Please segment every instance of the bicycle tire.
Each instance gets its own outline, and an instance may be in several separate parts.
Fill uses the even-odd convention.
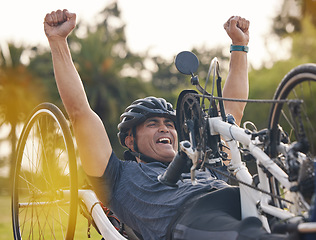
[[[13,176],[12,207],[12,214],[13,234],[15,239],[73,239],[75,230],[77,213],[78,200],[77,169],[74,146],[71,133],[66,120],[62,113],[55,105],[48,103],[43,103],[35,108],[24,126],[18,143],[16,160],[13,164],[14,170]]]
[[[316,91],[316,64],[303,64],[291,70],[282,80],[277,88],[273,98],[275,100],[285,100],[283,99],[292,100],[303,100],[301,107],[301,111],[303,118],[302,122],[304,127],[304,131],[308,140],[310,146],[307,155],[311,157],[315,157],[316,151],[316,103],[314,102],[314,98]],[[277,159],[279,155],[279,152],[277,147],[281,141],[279,126],[287,133],[286,138],[292,143],[298,140],[297,135],[298,130],[293,122],[293,118],[291,118],[290,109],[287,103],[276,103],[272,105],[269,117],[268,127],[270,130],[270,141],[268,149],[268,153],[272,159]],[[269,178],[271,193],[278,195],[285,195],[279,183],[275,178],[271,177]],[[273,201],[276,206],[283,208],[284,204],[280,201],[275,199]],[[279,160],[278,164],[280,164]]]
[[[293,99],[300,99],[304,101],[301,107],[305,118],[304,123],[304,128],[310,143],[315,143],[310,146],[310,151],[315,157],[316,149],[316,104],[313,97],[313,93],[316,93],[316,64],[305,64],[297,67],[290,71],[283,79],[279,85],[274,95],[274,100]],[[290,117],[285,117],[289,112],[288,106],[283,103],[278,103],[272,105],[269,118],[269,128],[271,131],[270,136],[271,146],[274,147],[278,145],[279,137],[277,133],[279,124],[289,134],[290,142],[295,142],[296,138],[295,134],[291,134],[297,129],[292,129],[291,123],[289,123]],[[271,149],[270,151],[271,157],[276,157],[277,153],[277,149]]]

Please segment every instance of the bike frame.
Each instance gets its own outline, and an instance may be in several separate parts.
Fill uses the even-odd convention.
[[[258,166],[260,164],[266,168],[279,182],[289,190],[296,183],[288,181],[288,176],[261,148],[257,146],[258,142],[257,139],[252,140],[250,134],[247,134],[245,130],[235,125],[225,122],[220,117],[208,118],[211,135],[215,135],[220,134],[230,148],[231,156],[231,162],[228,169],[233,172],[237,179],[250,185],[253,183],[253,179],[244,163],[242,162],[239,147],[239,142],[256,158]],[[288,210],[269,205],[270,196],[262,192],[240,183],[240,186],[242,218],[253,216],[258,217],[262,222],[265,229],[270,232],[270,228],[266,216],[268,214],[284,220],[293,219],[293,222],[297,222],[300,218]],[[113,226],[105,214],[95,193],[91,190],[79,190],[78,194],[79,198],[84,202],[101,234],[104,239],[119,240],[125,239]],[[261,190],[268,192],[270,191],[267,177],[260,166],[258,169],[258,174],[260,182],[258,186]],[[300,232],[306,233],[316,231],[316,223],[301,223],[298,228]],[[293,201],[298,199],[302,200],[298,193],[291,191]],[[282,146],[285,150],[288,147],[284,145]],[[301,211],[302,209],[297,210]]]
[[[253,183],[253,179],[247,168],[241,159],[240,151],[238,147],[238,143],[241,143],[245,149],[249,150],[251,155],[256,158],[258,169],[259,184],[258,187],[266,192],[270,192],[270,188],[267,176],[263,171],[261,166],[267,169],[288,191],[293,201],[305,202],[298,192],[291,192],[290,190],[297,182],[289,182],[288,176],[261,148],[257,146],[258,139],[252,140],[251,138],[251,134],[247,134],[245,130],[235,125],[222,121],[221,117],[215,117],[213,118],[209,118],[208,121],[210,128],[210,134],[213,135],[220,134],[230,148],[231,156],[231,162],[227,169],[233,172],[238,180],[250,185]],[[239,184],[240,188],[241,202],[242,218],[253,216],[260,218],[266,230],[271,231],[267,221],[266,214],[286,220],[293,219],[293,222],[298,222],[298,217],[290,211],[269,205],[270,196],[262,192],[249,187],[244,184]],[[316,223],[304,223],[305,227],[301,225],[301,231],[316,231]],[[296,209],[296,211],[303,211],[303,209]],[[283,148],[287,148],[284,144]]]

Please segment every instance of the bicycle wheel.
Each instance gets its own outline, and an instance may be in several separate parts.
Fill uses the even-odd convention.
[[[316,154],[316,104],[315,100],[316,86],[316,64],[304,64],[295,68],[287,74],[281,82],[276,91],[274,97],[275,100],[290,99],[297,99],[304,100],[300,107],[303,126],[307,138],[310,145],[309,151],[314,157]],[[275,147],[280,143],[279,126],[282,126],[283,130],[288,134],[288,137],[291,142],[298,140],[297,137],[298,130],[290,111],[289,105],[284,103],[277,103],[279,104],[274,104],[271,110],[269,120],[269,129],[271,129],[271,149],[270,153],[272,157],[276,157],[278,153]]]
[[[310,159],[316,156],[316,105],[315,101],[316,85],[316,64],[305,64],[297,67],[292,70],[283,78],[276,91],[274,97],[275,100],[281,100],[285,99],[290,100],[303,100],[303,102],[299,108],[301,112],[291,113],[291,105],[286,103],[277,103],[272,106],[269,119],[270,141],[268,152],[271,158],[276,160],[278,164],[282,166],[287,171],[282,161],[277,159],[282,159],[282,155],[279,155],[278,146],[281,142],[287,142],[292,143],[296,141],[300,141],[302,131],[303,131],[308,142],[309,146],[305,153]],[[271,191],[273,194],[286,196],[286,192],[274,177],[270,177],[270,183]],[[279,207],[283,208],[284,204],[279,201],[274,199],[274,204]],[[308,196],[310,199],[313,189],[304,189]],[[293,178],[292,173],[288,172],[289,178]],[[290,179],[294,181],[298,179]]]
[[[12,218],[14,239],[73,239],[76,222],[78,194],[77,179],[77,169],[73,142],[70,131],[65,118],[61,112],[54,104],[44,103],[34,109],[23,129],[18,144],[16,162],[12,165],[14,166],[12,200]]]

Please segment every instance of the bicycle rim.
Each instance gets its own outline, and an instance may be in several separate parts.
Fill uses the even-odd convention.
[[[301,109],[302,122],[304,126],[304,130],[310,144],[309,152],[314,156],[316,155],[316,104],[315,100],[316,88],[316,64],[305,64],[307,65],[302,65],[294,69],[288,74],[285,77],[280,84],[275,94],[274,99],[278,100],[285,99],[295,99],[302,100]],[[297,141],[296,136],[297,129],[295,129],[295,125],[291,116],[289,106],[286,104],[275,104],[271,109],[269,121],[269,129],[271,129],[271,140],[274,144],[271,145],[277,145],[279,140],[277,134],[278,125],[282,126],[283,130],[288,133],[289,138],[291,142]],[[273,151],[271,155],[277,155]]]
[[[13,180],[12,203],[12,216],[13,230],[15,239],[73,239],[76,221],[78,195],[77,180],[77,168],[73,143],[66,119],[57,107],[48,103],[44,103],[35,108],[31,116],[25,125],[20,137],[18,145]]]
[[[300,107],[302,123],[304,131],[310,146],[307,154],[311,157],[315,157],[316,153],[316,105],[315,101],[316,87],[316,64],[304,64],[295,68],[287,74],[281,82],[276,91],[273,99],[280,100],[284,99],[291,100],[304,100]],[[279,154],[277,147],[280,143],[279,125],[282,127],[283,131],[287,133],[290,142],[294,142],[298,140],[297,138],[298,128],[294,121],[288,104],[284,103],[273,104],[269,118],[270,140],[270,146],[269,153],[272,158],[277,158]],[[270,177],[270,184],[273,194],[279,195],[285,193],[276,179]],[[275,204],[283,208],[283,204],[279,201],[275,201]]]

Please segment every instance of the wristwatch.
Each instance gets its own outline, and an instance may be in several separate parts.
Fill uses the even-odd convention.
[[[235,51],[242,51],[248,53],[249,49],[249,48],[248,46],[238,45],[231,45],[230,48],[230,52]]]

